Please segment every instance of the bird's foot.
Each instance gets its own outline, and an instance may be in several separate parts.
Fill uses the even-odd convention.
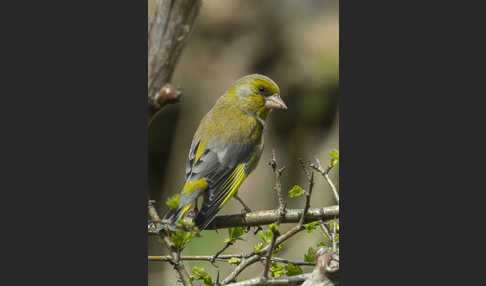
[[[241,214],[246,215],[247,213],[251,213],[252,211],[250,208],[246,207],[245,207],[241,210]]]

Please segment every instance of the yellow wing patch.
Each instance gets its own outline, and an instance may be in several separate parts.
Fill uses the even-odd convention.
[[[185,195],[191,194],[197,191],[204,189],[208,187],[208,184],[205,178],[200,178],[199,180],[192,182],[186,182],[183,189],[182,194]]]
[[[194,164],[198,161],[204,150],[206,143],[206,141],[201,140],[200,144],[199,145],[195,155]]]
[[[179,218],[183,216],[189,209],[192,205],[192,203],[191,203],[187,205],[181,212],[179,216]]]
[[[243,182],[247,176],[245,172],[245,164],[243,163],[239,165],[235,168],[235,169],[230,175],[223,185],[222,193],[224,194],[228,193],[223,201],[219,207],[220,210],[230,198],[236,193]]]

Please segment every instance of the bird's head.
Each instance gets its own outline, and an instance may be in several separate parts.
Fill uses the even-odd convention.
[[[273,109],[287,109],[286,105],[280,97],[280,91],[278,85],[271,79],[265,76],[257,74],[252,74],[241,78],[234,83],[227,93],[236,103],[242,110],[252,115],[256,115],[262,119],[265,120],[269,113]]]

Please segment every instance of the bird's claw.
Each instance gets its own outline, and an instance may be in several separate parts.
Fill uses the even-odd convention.
[[[246,207],[241,210],[241,214],[245,215],[252,212],[252,210],[250,208]]]

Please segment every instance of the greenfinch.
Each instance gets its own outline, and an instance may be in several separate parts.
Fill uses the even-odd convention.
[[[275,82],[266,76],[255,74],[242,77],[238,80],[220,97],[212,108],[203,118],[193,138],[188,157],[185,176],[185,184],[181,192],[177,208],[171,209],[163,220],[171,226],[187,212],[194,205],[195,225],[201,230],[205,229],[212,221],[217,213],[228,201],[233,196],[238,199],[246,211],[251,211],[236,194],[239,188],[243,182],[257,165],[264,147],[263,133],[265,126],[265,121],[272,109],[288,109],[281,98],[279,88]],[[199,211],[197,201],[200,196],[204,199]]]

